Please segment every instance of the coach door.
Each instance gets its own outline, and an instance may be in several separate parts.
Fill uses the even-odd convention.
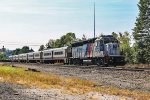
[[[43,59],[43,52],[40,52],[40,59]]]
[[[52,50],[52,58],[53,60],[53,56],[54,54]]]

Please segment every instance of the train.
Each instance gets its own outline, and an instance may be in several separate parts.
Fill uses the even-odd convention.
[[[9,56],[9,60],[10,60],[13,62],[30,62],[49,63],[53,64],[57,63],[61,63],[73,65],[82,65],[86,64],[87,65],[91,64],[92,65],[107,66],[111,65],[116,66],[121,65],[125,65],[125,59],[123,55],[122,51],[120,48],[120,43],[114,36],[110,35],[103,35],[97,38],[94,38],[78,42],[75,42],[68,46],[58,48],[54,48],[41,51],[27,53],[16,55]]]

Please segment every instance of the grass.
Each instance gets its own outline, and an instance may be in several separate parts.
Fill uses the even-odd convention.
[[[150,93],[148,93],[141,91],[131,90],[123,89],[119,89],[114,87],[108,86],[104,86],[88,80],[83,80],[78,78],[72,77],[64,78],[66,77],[61,77],[56,75],[40,72],[24,71],[27,69],[23,68],[15,68],[8,65],[2,66],[0,64],[0,80],[1,82],[5,82],[21,84],[31,87],[41,88],[45,89],[50,88],[57,88],[62,89],[70,93],[76,93],[83,94],[91,91],[100,92],[106,94],[115,95],[119,95],[123,96],[132,97],[136,98],[140,100],[148,100],[150,97]]]

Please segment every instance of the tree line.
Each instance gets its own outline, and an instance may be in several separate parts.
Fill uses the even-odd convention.
[[[57,40],[50,39],[46,45],[45,46],[43,45],[40,46],[39,51],[46,49],[53,48],[57,48],[65,46],[70,46],[72,42],[77,41],[81,41],[81,39],[76,38],[75,33],[70,32],[68,33],[67,33],[64,35],[59,38],[61,39],[55,39]]]
[[[16,55],[24,53],[34,52],[35,51],[31,48],[30,50],[29,46],[23,46],[22,48],[18,48],[12,51],[12,55]]]

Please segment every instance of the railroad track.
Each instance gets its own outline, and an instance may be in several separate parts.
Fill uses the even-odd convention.
[[[137,68],[133,68],[119,67],[105,67],[93,65],[86,66],[82,65],[84,66],[78,65],[70,65],[56,64],[45,64],[31,63],[21,63],[13,62],[15,63],[6,62],[6,63],[14,65],[12,64],[18,64],[31,65],[42,66],[47,67],[52,66],[56,67],[60,66],[58,67],[63,69],[64,67],[64,69],[67,68],[73,68],[88,69],[93,69],[97,70],[102,69],[115,70],[130,71],[141,71],[150,72],[150,68],[139,68],[135,67]]]
[[[95,65],[84,66],[76,65],[58,65],[64,67],[74,68],[75,66],[75,68],[86,69],[98,69],[96,70],[101,69],[106,69],[115,70],[119,70],[132,71],[150,71],[150,68],[146,67],[148,68],[142,68],[134,67],[136,68],[127,67],[129,68],[125,67],[110,67],[112,66],[108,67],[104,67]],[[55,66],[59,66],[57,65],[52,65]],[[49,64],[48,65],[49,67]]]

